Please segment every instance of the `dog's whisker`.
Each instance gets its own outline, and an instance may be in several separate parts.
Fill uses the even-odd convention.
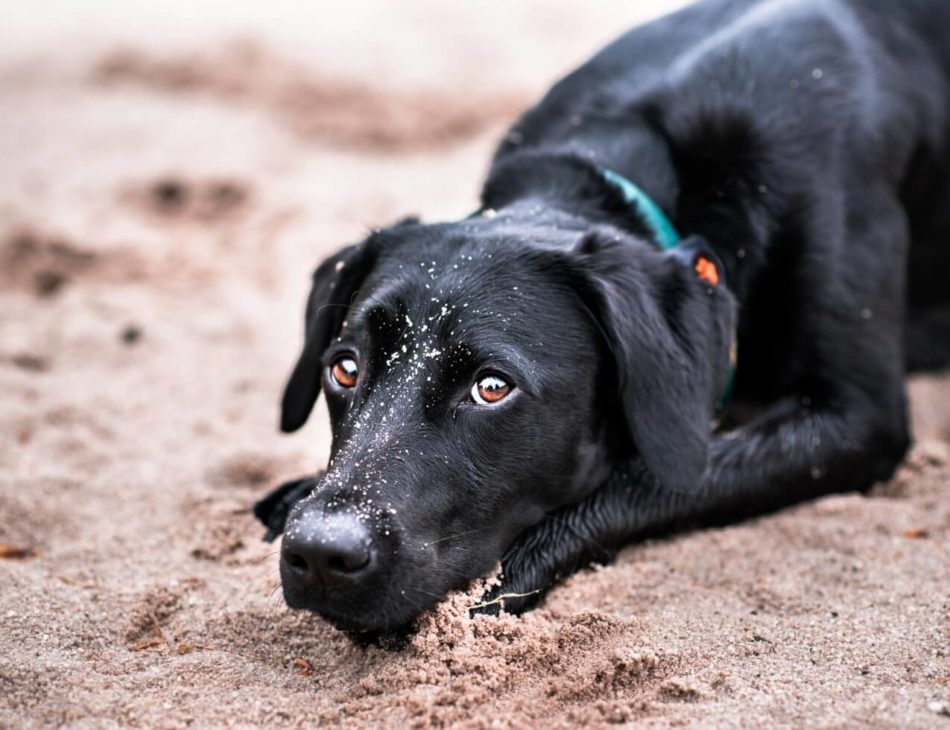
[[[413,592],[440,600],[445,597],[442,593],[437,593],[422,589],[415,586],[405,586],[405,590],[409,590]]]
[[[268,553],[258,559],[251,562],[254,567],[258,567],[263,564],[267,561],[280,554],[280,550],[276,550]]]
[[[482,527],[445,536],[429,542],[425,543],[426,546],[430,546],[453,539],[481,532],[491,527],[490,524]]]
[[[349,304],[333,303],[326,303],[321,305],[320,305],[316,311],[318,313],[323,310],[336,307],[338,308],[342,308],[345,310],[349,310]]]

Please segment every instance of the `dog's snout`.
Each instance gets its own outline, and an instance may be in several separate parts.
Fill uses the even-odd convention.
[[[305,586],[330,586],[362,578],[370,570],[373,559],[373,544],[367,525],[355,515],[347,513],[329,514],[311,514],[302,519],[296,520],[285,536],[282,545],[282,559],[288,576]]]

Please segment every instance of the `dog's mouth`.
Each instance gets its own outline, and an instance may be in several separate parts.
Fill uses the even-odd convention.
[[[403,621],[393,625],[375,625],[353,620],[352,616],[346,615],[338,615],[328,610],[305,609],[318,616],[335,629],[343,633],[355,643],[362,645],[398,645],[404,643],[414,633],[418,616]]]
[[[335,628],[354,637],[362,636],[368,638],[392,631],[396,632],[409,630],[413,619],[409,619],[393,627],[372,619],[381,617],[364,616],[362,611],[349,608],[336,608],[326,595],[305,595],[289,586],[285,581],[283,587],[284,599],[288,607],[294,610],[306,611],[315,614]]]
[[[303,591],[288,581],[283,581],[284,600],[290,609],[308,611],[319,616],[332,626],[362,643],[371,643],[383,639],[397,639],[412,633],[418,617],[445,597],[433,592],[425,602],[411,602],[398,588],[341,592],[333,589],[312,589]],[[399,595],[399,600],[392,600],[392,591]]]

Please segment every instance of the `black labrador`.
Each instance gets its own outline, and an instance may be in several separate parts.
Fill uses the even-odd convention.
[[[725,523],[833,492],[865,489],[892,474],[909,445],[905,371],[945,366],[950,359],[950,3],[939,0],[706,0],[627,33],[559,83],[507,133],[493,160],[478,212],[461,221],[431,224],[406,219],[342,250],[317,268],[307,306],[305,345],[284,392],[281,427],[288,432],[302,427],[322,389],[332,420],[332,456],[325,473],[285,485],[255,507],[272,539],[284,530],[280,567],[286,601],[353,631],[406,627],[421,611],[502,561],[504,581],[486,600],[488,610],[523,611],[560,578],[611,555],[632,540],[693,526]]]

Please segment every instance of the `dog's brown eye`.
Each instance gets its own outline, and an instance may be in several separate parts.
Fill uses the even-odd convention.
[[[334,380],[342,387],[347,388],[351,388],[356,385],[359,373],[358,365],[352,357],[348,356],[344,356],[335,360],[331,367],[331,374]]]
[[[479,378],[472,388],[471,393],[472,400],[476,403],[480,404],[489,405],[500,401],[506,397],[512,390],[512,386],[500,376],[494,375],[487,375]]]

